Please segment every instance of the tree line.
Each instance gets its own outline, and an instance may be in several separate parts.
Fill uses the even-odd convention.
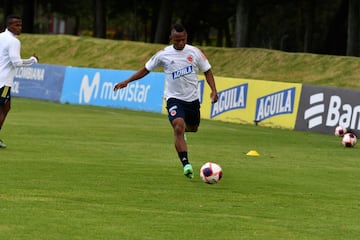
[[[109,38],[165,44],[169,42],[168,36],[170,27],[174,23],[183,23],[187,29],[190,43],[198,45],[233,48],[244,47],[273,49],[291,52],[300,52],[354,56],[360,56],[360,29],[360,0],[305,0],[299,1],[291,0],[174,0],[71,0],[1,0],[0,5],[4,17],[12,12],[23,16],[23,33],[48,33],[53,15],[66,20],[66,25],[71,25],[71,29],[65,33],[69,34],[80,35],[89,35],[100,38]]]

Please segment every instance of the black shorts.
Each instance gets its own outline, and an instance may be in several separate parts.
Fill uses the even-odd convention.
[[[2,86],[4,87],[0,88],[0,105],[4,105],[6,102],[10,101],[11,97],[10,93],[11,91],[11,87],[7,86]]]
[[[167,104],[168,118],[171,124],[175,118],[183,118],[186,124],[190,126],[198,126],[200,122],[200,104],[199,100],[196,100],[192,102],[188,102],[172,98],[171,98],[167,100]]]

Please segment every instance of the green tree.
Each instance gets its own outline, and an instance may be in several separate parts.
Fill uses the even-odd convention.
[[[359,31],[360,23],[360,4],[358,0],[349,0],[348,5],[348,19],[347,40],[347,48],[346,55],[351,56],[359,56],[360,52],[359,46],[360,30]]]
[[[155,43],[162,43],[164,44],[169,42],[169,31],[172,19],[172,13],[171,9],[173,8],[173,3],[172,1],[164,0],[160,0],[160,6],[159,15],[158,13],[156,28],[154,40]]]
[[[107,15],[106,8],[106,0],[93,0],[94,18],[94,37],[102,38],[106,38],[106,13]]]
[[[27,0],[23,2],[22,14],[23,22],[22,28],[22,32],[27,33],[33,33],[34,31],[34,22],[35,4],[35,0]]]
[[[235,19],[234,36],[234,44],[233,46],[238,48],[241,47],[245,47],[247,46],[249,22],[249,11],[250,7],[249,6],[250,2],[246,0],[237,0],[236,5]]]
[[[189,32],[188,42],[193,44],[226,47],[250,47],[267,48],[295,52],[304,52],[360,56],[360,0],[305,0],[301,1],[287,0],[224,0],[220,2],[216,0],[129,0],[125,1],[111,0],[11,0],[2,0],[0,4],[4,17],[11,13],[23,15],[24,21],[24,32],[39,32],[41,28],[36,28],[40,18],[50,21],[50,16],[54,15],[75,21],[73,34],[79,34],[85,31],[95,37],[106,38],[111,37],[136,41],[167,43],[171,24],[178,22],[183,23]],[[42,26],[48,26],[44,22]]]

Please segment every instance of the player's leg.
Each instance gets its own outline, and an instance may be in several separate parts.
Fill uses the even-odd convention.
[[[185,132],[197,132],[200,124],[200,102],[198,101],[193,101],[195,102],[187,103],[184,108],[185,116],[185,123],[186,129],[185,127]]]
[[[182,108],[185,114],[185,119],[184,117],[185,125],[185,132],[197,132],[200,122],[200,103],[197,99],[197,101],[183,103]],[[192,166],[189,164],[184,166],[184,175],[185,175],[191,178],[194,176]],[[186,157],[187,155],[187,150],[186,152]]]
[[[179,118],[174,119],[171,123],[172,126],[174,131],[174,141],[175,147],[177,152],[182,152],[187,151],[187,146],[186,142],[184,138],[185,128],[185,124],[184,119],[179,117]]]
[[[6,86],[0,88],[0,131],[5,121],[7,115],[10,110],[11,106],[10,87]],[[2,142],[4,141],[0,140],[0,148],[6,148],[6,145]]]
[[[10,100],[5,103],[6,104],[0,105],[0,131],[2,127],[7,115],[10,110],[10,105],[11,107],[10,101]]]
[[[167,102],[168,117],[171,124],[173,128],[174,138],[174,142],[175,148],[178,154],[178,156],[184,168],[184,175],[190,178],[193,178],[193,171],[192,167],[189,162],[186,142],[184,138],[185,128],[184,113],[181,101],[174,99],[169,99]]]

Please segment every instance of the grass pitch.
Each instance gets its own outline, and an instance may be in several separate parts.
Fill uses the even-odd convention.
[[[205,239],[209,240],[260,239],[274,240],[285,239],[357,239],[360,235],[360,179],[359,146],[351,149],[342,147],[340,139],[335,136],[203,120],[197,134],[188,134],[189,156],[197,175],[190,181],[182,175],[182,169],[173,145],[172,130],[165,115],[88,106],[65,105],[28,99],[13,98],[13,105],[0,136],[8,145],[8,149],[0,149],[0,240],[98,239],[147,240]],[[208,185],[200,180],[198,172],[202,164],[207,161],[216,161],[222,166],[224,174],[220,184]],[[260,157],[246,156],[249,150],[258,150]]]

